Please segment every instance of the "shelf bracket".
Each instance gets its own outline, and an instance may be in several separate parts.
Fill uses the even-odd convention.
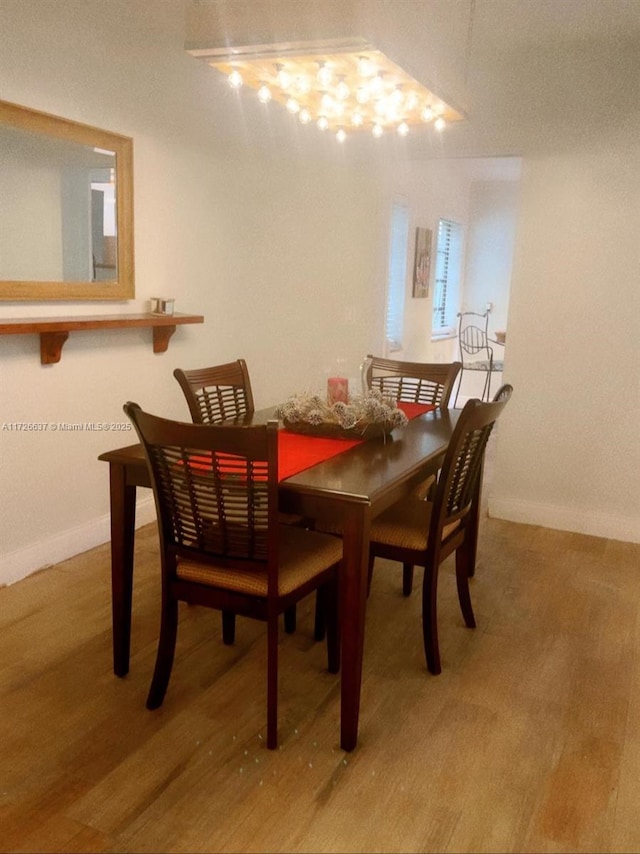
[[[54,364],[60,361],[63,346],[69,336],[69,331],[57,331],[53,332],[40,332],[40,348],[41,364]]]
[[[161,353],[167,351],[170,339],[176,330],[176,325],[168,325],[166,326],[159,326],[153,327],[153,349],[154,353]]]

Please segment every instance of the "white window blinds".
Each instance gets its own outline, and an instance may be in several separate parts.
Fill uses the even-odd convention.
[[[407,258],[409,223],[408,207],[405,199],[396,198],[393,202],[391,218],[391,228],[388,273],[387,296],[385,328],[386,347],[388,352],[401,349],[403,335]]]
[[[459,309],[462,265],[462,225],[449,220],[440,219],[438,224],[432,330],[433,335],[445,335],[455,333],[456,316]]]

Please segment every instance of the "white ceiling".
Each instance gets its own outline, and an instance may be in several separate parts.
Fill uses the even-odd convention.
[[[188,0],[187,5],[186,46],[213,46],[350,37],[364,37],[467,116],[467,121],[448,129],[441,137],[427,127],[402,140],[375,141],[367,135],[352,135],[345,145],[351,154],[380,157],[478,157],[533,154],[577,148],[607,134],[629,133],[629,127],[640,129],[640,0]],[[299,146],[300,129],[292,127],[292,117],[270,104],[269,129],[265,134],[264,117],[247,91],[232,101],[221,91],[227,82],[222,78],[215,81],[226,109],[243,110],[242,127],[248,144],[285,146],[293,136]],[[312,152],[326,150],[328,142],[308,139],[316,128],[303,128]],[[227,115],[229,131],[233,133],[233,116]]]

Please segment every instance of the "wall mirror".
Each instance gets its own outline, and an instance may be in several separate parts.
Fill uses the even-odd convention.
[[[0,100],[0,300],[118,300],[134,298],[133,203],[133,140],[129,138]]]

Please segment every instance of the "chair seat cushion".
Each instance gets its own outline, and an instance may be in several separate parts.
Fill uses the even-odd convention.
[[[413,497],[409,497],[398,502],[372,521],[370,536],[370,541],[423,553],[427,548],[430,521],[433,503]],[[446,539],[460,524],[460,519],[444,527],[442,538]]]
[[[436,474],[430,476],[416,486],[412,492],[412,496],[420,500],[424,500],[428,497],[429,492],[436,482]]]
[[[342,557],[342,543],[334,537],[294,526],[280,524],[279,529],[279,595],[286,595],[301,586],[309,580],[340,561]],[[179,557],[177,564],[177,576],[181,579],[250,595],[267,596],[267,568],[250,571],[231,570],[226,567],[200,563]]]
[[[464,370],[477,370],[488,371],[491,367],[491,363],[487,360],[477,360],[479,361],[469,362],[464,364]],[[492,364],[492,370],[498,372],[503,372],[504,368],[503,360],[494,360]]]

